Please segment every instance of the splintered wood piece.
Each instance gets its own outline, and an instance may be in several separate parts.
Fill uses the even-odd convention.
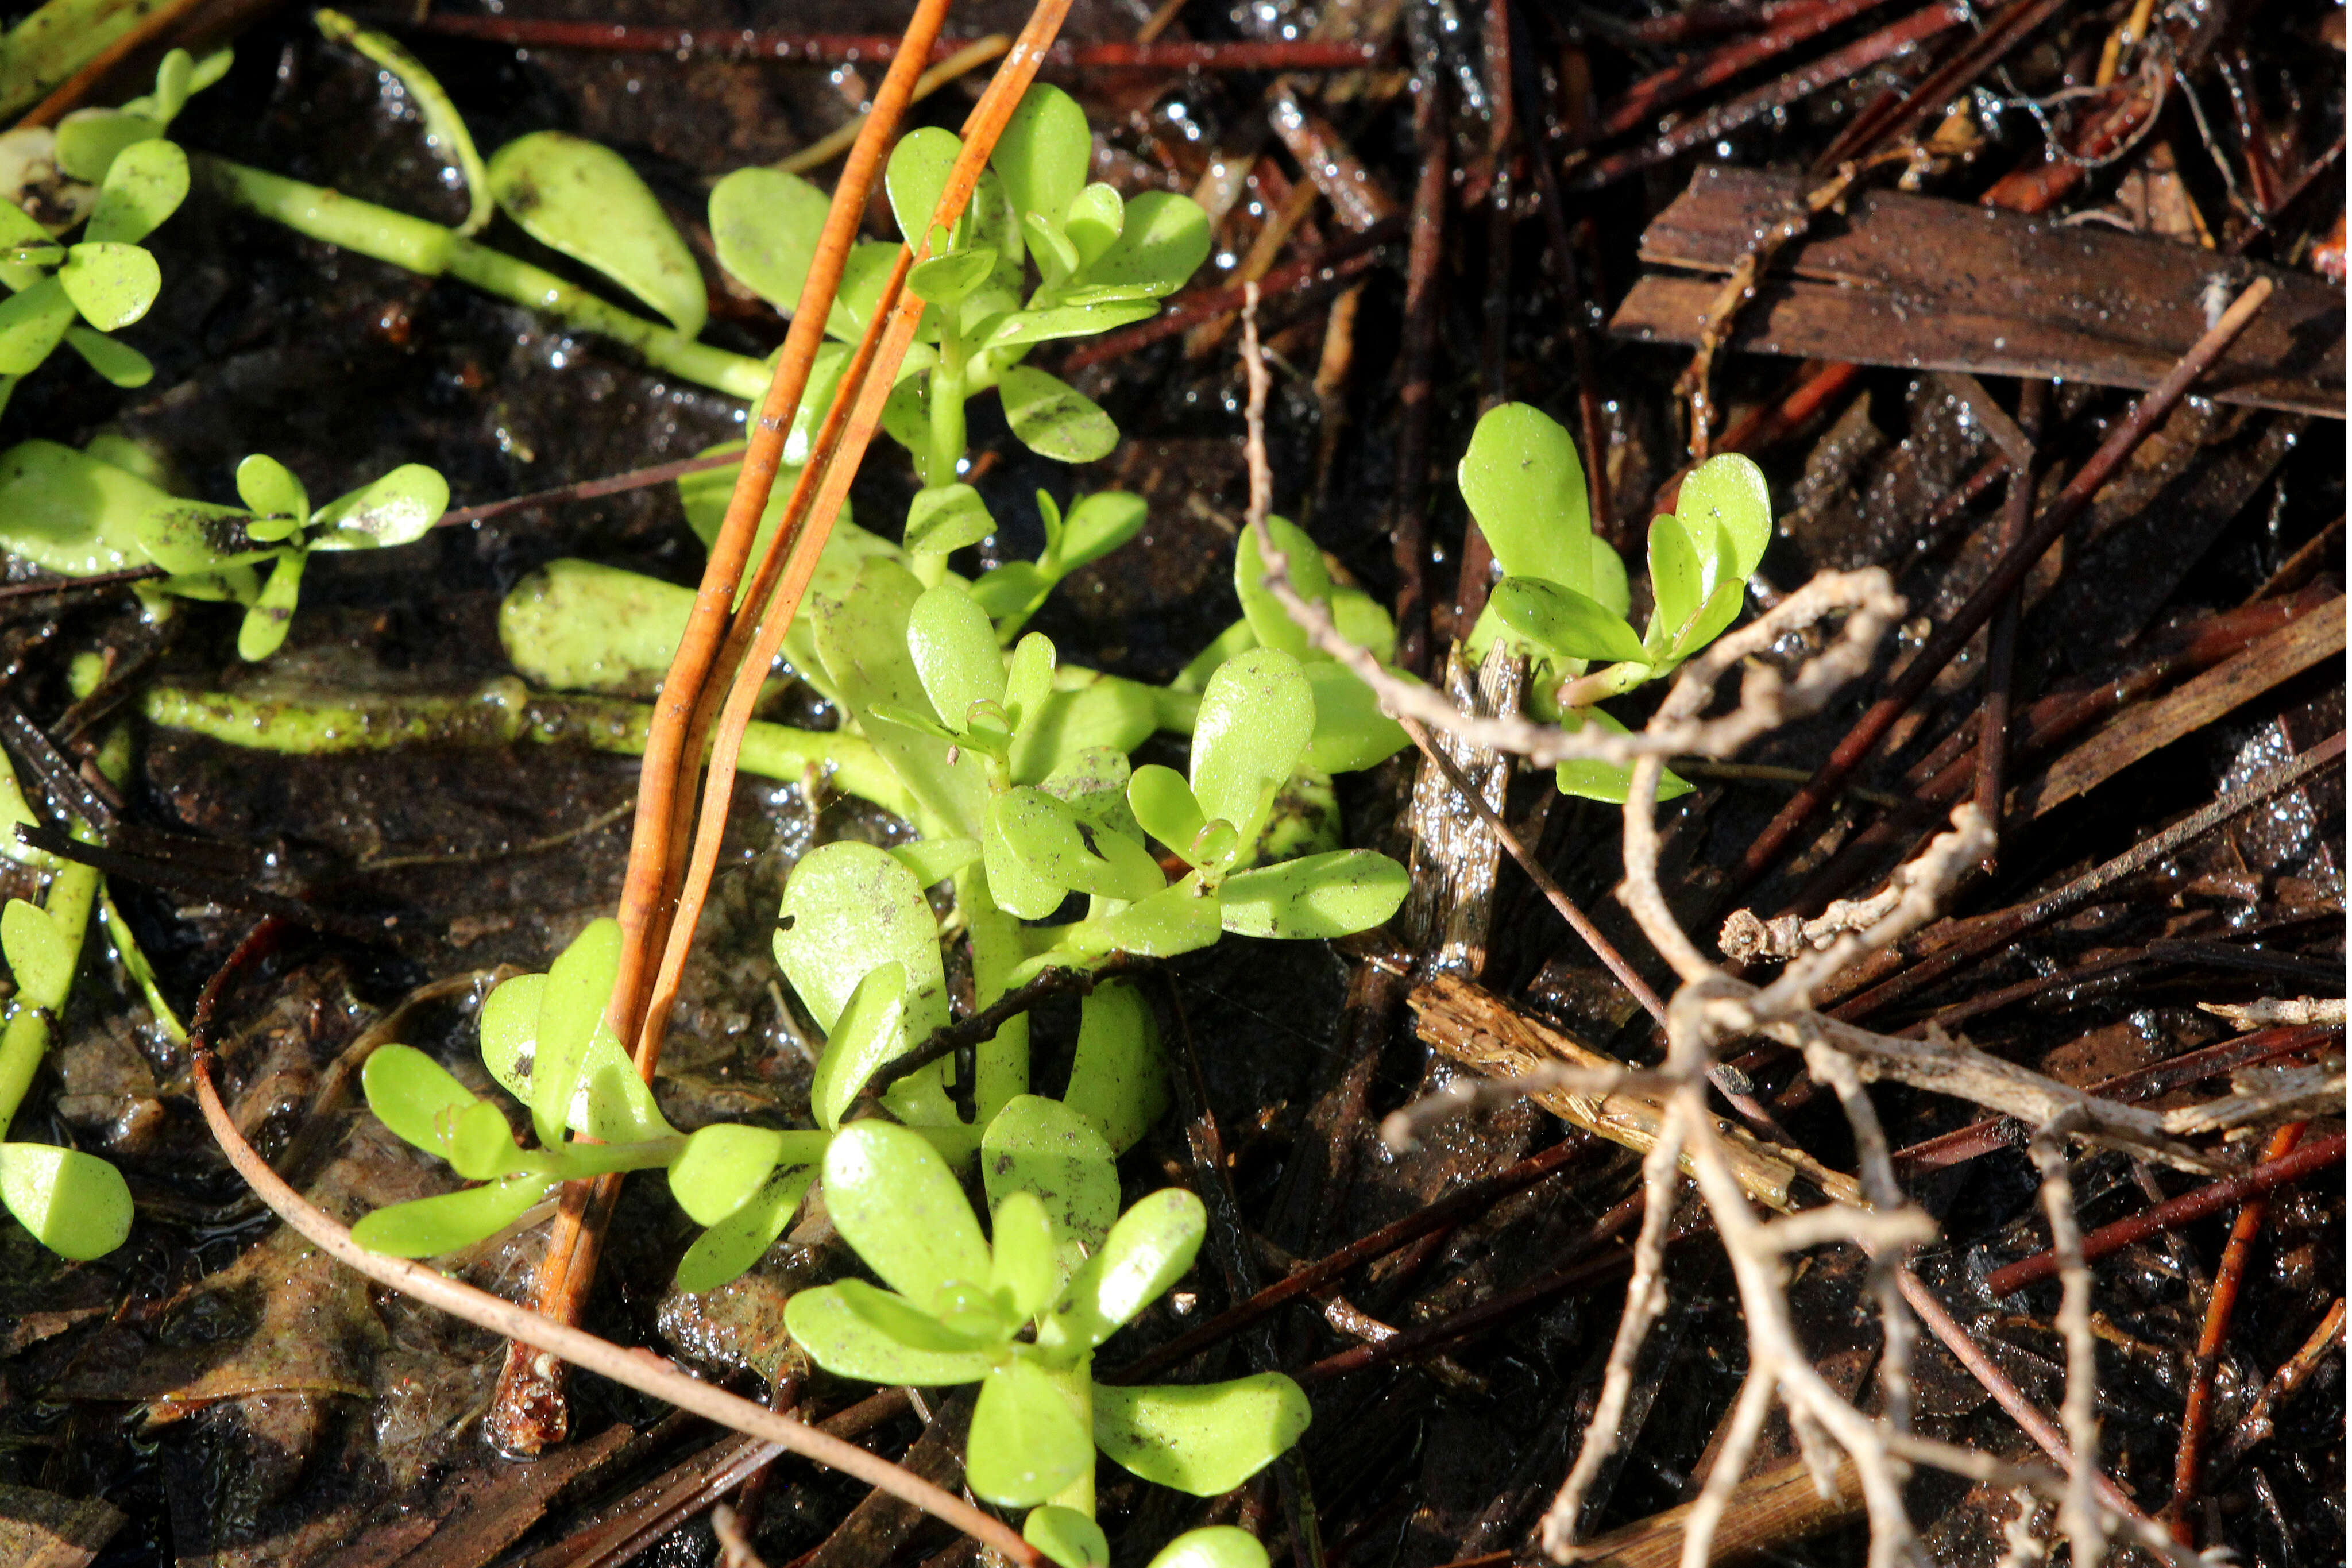
[[[1443,1054],[1498,1079],[1525,1078],[1550,1065],[1607,1069],[1625,1066],[1523,1013],[1492,994],[1452,976],[1442,975],[1411,993],[1407,1002],[1418,1016],[1420,1037]],[[1790,1192],[1792,1181],[1801,1173],[1836,1202],[1861,1206],[1864,1198],[1855,1179],[1827,1168],[1801,1151],[1769,1142],[1727,1123],[1719,1123],[1718,1133],[1740,1185],[1751,1198],[1782,1214],[1801,1206]],[[1615,1143],[1645,1153],[1654,1146],[1664,1115],[1663,1102],[1642,1091],[1625,1089],[1602,1097],[1554,1089],[1534,1090],[1528,1098],[1555,1115]]]
[[[2200,395],[2340,419],[2345,416],[2344,293],[2316,279],[2275,271],[2170,240],[1882,190],[1854,198],[1844,215],[1820,214],[1806,238],[1776,258],[1769,277],[1729,333],[1729,345],[1752,352],[1914,368],[2077,381],[2142,390],[2154,387],[2206,331],[2214,298],[2226,304],[2257,273],[2273,279],[2278,292],[2199,386]],[[1802,177],[1718,165],[1705,167],[1643,236],[1643,262],[1720,276],[1733,270],[1754,240],[1806,193]],[[1648,341],[1696,344],[1719,285],[1713,278],[1648,274],[1638,282],[1612,321],[1612,332]]]

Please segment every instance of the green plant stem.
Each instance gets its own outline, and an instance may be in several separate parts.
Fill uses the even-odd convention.
[[[1631,691],[1648,681],[1666,678],[1676,666],[1673,664],[1657,665],[1631,661],[1620,662],[1569,681],[1559,689],[1558,705],[1562,711],[1586,707]]]
[[[572,742],[623,754],[642,754],[651,722],[651,707],[621,700],[532,692],[518,679],[493,679],[469,697],[351,697],[299,701],[159,686],[148,689],[142,710],[151,722],[247,748],[305,755],[381,750],[409,744],[504,745],[521,741]],[[756,721],[747,727],[740,765],[755,775],[799,783],[812,767],[828,770],[831,785],[902,816],[913,816],[914,802],[868,742],[851,733],[813,731]]]
[[[571,326],[614,339],[636,352],[653,367],[748,402],[762,397],[771,377],[767,365],[757,360],[704,345],[675,331],[627,312],[546,270],[462,237],[444,226],[220,158],[200,154],[191,161],[234,204],[314,238],[425,275],[455,277],[494,295],[554,316]]]
[[[100,917],[123,966],[140,988],[158,1026],[176,1044],[184,1044],[187,1037],[184,1026],[162,993],[152,964],[136,940],[135,935],[112,899],[110,889],[101,883],[99,897]]]

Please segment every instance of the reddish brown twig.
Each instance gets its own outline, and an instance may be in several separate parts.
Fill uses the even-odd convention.
[[[1797,46],[1884,4],[1885,0],[1818,0],[1814,3],[1784,6],[1766,32],[1733,42],[1689,62],[1672,67],[1637,82],[1603,111],[1576,144],[1588,144],[1630,132],[1671,106],[1780,56]]]
[[[1993,612],[1988,637],[1984,695],[1980,710],[1974,786],[1976,805],[1999,842],[2004,803],[2004,788],[2011,716],[2011,686],[2021,610],[2020,589],[2004,595]],[[2004,552],[2015,549],[2023,538],[2032,513],[2036,468],[2031,441],[2039,437],[2048,384],[2032,380],[2023,384],[2014,433],[2022,436],[2019,450],[2008,450],[2009,490],[2004,504],[1998,547]]]
[[[893,62],[845,163],[766,399],[751,426],[742,465],[649,730],[644,755],[629,861],[618,910],[623,937],[619,972],[605,1012],[619,1038],[637,1043],[636,1064],[649,1081],[658,1060],[660,997],[648,998],[648,979],[670,930],[679,883],[676,848],[684,833],[712,687],[733,672],[719,662],[742,574],[782,458],[786,435],[807,384],[827,313],[887,144],[912,95],[921,62],[945,19],[947,0],[921,0],[907,28],[905,57]],[[566,1325],[577,1321],[621,1181],[616,1175],[566,1185],[533,1286],[532,1303],[541,1313]],[[530,1455],[561,1440],[569,1426],[558,1364],[518,1343],[509,1347],[486,1429],[503,1449]],[[640,1025],[655,1021],[650,1045],[639,1039]],[[803,472],[802,489],[819,465],[813,461]],[[851,396],[845,384],[833,413]]]
[[[2174,1490],[2160,1516],[2179,1543],[2194,1547],[2198,1537],[2194,1510],[2203,1461],[2203,1439],[2210,1421],[2214,1377],[2222,1343],[2226,1341],[2241,1289],[2268,1209],[2267,1198],[2251,1195],[2242,1205],[2234,1221],[2210,1289],[2191,1373],[2176,1456]],[[2308,1124],[2298,1121],[2277,1129],[2264,1151],[2264,1164],[2276,1164],[2294,1150]]]
[[[1927,956],[1832,1009],[1832,1016],[1855,1023],[1976,957],[2065,913],[2168,856],[2241,813],[2293,786],[2343,756],[2345,741],[2341,731],[2293,763],[2270,771],[2089,871],[2033,900],[1922,933],[1922,942],[1937,943]],[[1865,984],[1879,973],[1858,965],[1843,984]]]
[[[2216,1458],[2216,1466],[2225,1467],[2274,1434],[2276,1408],[2316,1372],[2329,1355],[2341,1348],[2345,1338],[2346,1300],[2338,1296],[2307,1340],[2263,1386]]]
[[[2284,1155],[2268,1160],[2245,1173],[2199,1188],[2145,1212],[2087,1233],[2083,1239],[2084,1256],[2088,1261],[2154,1235],[2191,1223],[2285,1184],[2295,1183],[2344,1159],[2347,1135],[2337,1132],[2303,1145]],[[1991,1296],[2000,1297],[2055,1275],[2059,1269],[2055,1253],[2045,1251],[1991,1272],[1985,1284]]]
[[[1758,89],[1726,100],[1699,116],[1647,142],[1573,171],[1572,184],[1578,189],[1597,189],[1689,152],[1816,92],[1850,80],[1868,69],[1906,54],[1966,19],[1955,5],[1932,5]]]
[[[2302,1026],[2262,1031],[2183,1055],[2091,1085],[2089,1093],[2133,1104],[2244,1067],[2313,1050],[2343,1035],[2336,1026]],[[1895,1152],[1892,1157],[1898,1174],[1907,1177],[1961,1163],[2000,1149],[2021,1146],[2029,1131],[2022,1124],[2007,1118],[1989,1118]]]
[[[2041,516],[2018,547],[2003,554],[1990,576],[1895,679],[1889,691],[1870,707],[1810,781],[1750,845],[1731,879],[1732,891],[1744,889],[1780,858],[1883,738],[2062,534],[2122,464],[2239,336],[2274,289],[2269,279],[2257,279],[2155,389],[2139,400]]]
[[[433,14],[418,19],[388,14],[370,16],[371,25],[530,47],[662,54],[675,57],[818,65],[881,63],[897,59],[902,40],[887,35],[800,33],[758,29],[696,28],[516,17]],[[1378,61],[1379,47],[1358,42],[1279,41],[1055,43],[1045,53],[1048,68],[1111,68],[1164,71],[1220,70],[1339,70],[1362,68]],[[958,39],[923,45],[924,64],[944,60],[969,40]]]
[[[2065,0],[2015,0],[1989,26],[1978,33],[1907,93],[1892,93],[1854,118],[1812,164],[1813,173],[1823,175],[1845,162],[1858,160],[1916,132],[1931,115],[1937,114],[2059,11]]]

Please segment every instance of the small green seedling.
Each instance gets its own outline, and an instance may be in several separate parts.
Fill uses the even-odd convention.
[[[10,296],[0,303],[0,405],[4,407],[18,379],[38,367],[62,342],[110,383],[126,388],[146,385],[153,367],[142,353],[107,335],[146,316],[161,289],[161,270],[152,255],[139,244],[178,208],[189,190],[189,160],[163,133],[190,94],[218,79],[230,62],[226,50],[195,63],[185,50],[173,49],[159,66],[154,92],[118,110],[78,111],[58,126],[49,153],[58,172],[83,191],[95,190],[85,209],[62,226],[47,226],[13,201],[0,199],[0,281]],[[79,223],[79,239],[66,238]]]
[[[1571,727],[1589,721],[1622,733],[1623,726],[1594,704],[1670,674],[1732,625],[1773,531],[1769,497],[1761,471],[1746,457],[1725,453],[1700,466],[1684,480],[1675,513],[1659,516],[1649,530],[1648,556],[1654,606],[1647,629],[1638,636],[1626,619],[1631,597],[1623,563],[1591,530],[1584,471],[1572,440],[1558,422],[1525,405],[1503,405],[1482,416],[1458,472],[1461,489],[1503,573],[1467,647],[1475,658],[1499,637],[1532,659],[1528,704],[1537,716]],[[1628,770],[1596,762],[1560,763],[1557,781],[1563,793],[1622,803]],[[1661,795],[1686,793],[1690,786],[1668,773]]]
[[[1202,1497],[1230,1490],[1290,1447],[1310,1419],[1304,1392],[1279,1373],[1202,1386],[1100,1386],[1090,1377],[1093,1352],[1189,1270],[1206,1226],[1201,1200],[1179,1188],[1152,1194],[1121,1215],[1110,1149],[1082,1117],[1055,1101],[1024,1095],[1007,1103],[982,1137],[981,1164],[993,1237],[984,1237],[952,1173],[932,1144],[908,1128],[866,1121],[842,1131],[825,1154],[824,1200],[837,1231],[887,1289],[851,1279],[794,1294],[786,1306],[786,1326],[821,1367],[849,1378],[889,1384],[982,1384],[967,1442],[966,1480],[977,1497],[1003,1507],[1053,1510],[1024,1532],[1064,1544],[1082,1564],[1103,1561],[1098,1531],[1090,1534],[1097,1449],[1142,1479]]]
[[[78,577],[151,564],[168,573],[152,591],[191,599],[231,600],[247,606],[238,640],[240,655],[252,661],[265,658],[283,643],[310,552],[397,545],[419,540],[447,508],[447,484],[435,469],[407,464],[314,511],[299,480],[276,460],[257,453],[244,459],[236,474],[243,508],[180,499],[153,481],[152,465],[129,442],[118,439],[80,451],[45,440],[26,441],[0,453],[0,547],[53,572]],[[266,583],[256,571],[263,562],[271,564]]]
[[[962,142],[953,132],[929,127],[908,132],[895,147],[885,178],[888,202],[908,244],[929,247],[906,284],[926,305],[917,341],[884,413],[884,428],[910,451],[923,486],[910,505],[904,544],[926,583],[939,581],[932,559],[982,540],[996,527],[977,491],[965,482],[968,400],[994,387],[1014,436],[1032,450],[1058,461],[1083,464],[1107,456],[1118,440],[1116,426],[1100,407],[1056,376],[1020,363],[1038,342],[1092,335],[1147,319],[1195,272],[1211,247],[1211,226],[1199,205],[1181,195],[1149,192],[1126,201],[1108,184],[1087,183],[1092,142],[1082,111],[1065,92],[1041,84],[1031,88],[1007,125],[963,215],[950,229],[929,225]],[[807,181],[771,169],[745,169],[722,179],[710,198],[710,232],[722,267],[788,313],[796,308],[829,204]],[[1060,574],[1117,545],[1141,525],[1141,504],[1129,498],[1090,512],[1091,498],[1064,519],[1044,503],[1048,545],[1045,558],[978,590],[1009,637]],[[876,311],[898,247],[866,241],[852,250],[826,330],[836,341],[819,353],[796,435],[824,413],[856,341]],[[1022,294],[1033,262],[1036,285]]]

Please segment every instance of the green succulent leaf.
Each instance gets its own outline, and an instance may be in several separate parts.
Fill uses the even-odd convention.
[[[1215,944],[1220,932],[1217,899],[1203,893],[1197,874],[1111,914],[1088,918],[1066,934],[1062,951],[1082,958],[1097,958],[1122,952],[1142,956],[1171,957]]]
[[[836,1133],[824,1161],[825,1202],[839,1232],[866,1265],[890,1287],[915,1302],[934,1302],[949,1284],[982,1282],[991,1275],[991,1258],[977,1222],[959,1184],[931,1143],[908,1127],[864,1120]]]
[[[1608,603],[1608,595],[1596,588],[1596,557],[1609,548],[1592,536],[1586,477],[1573,441],[1559,424],[1527,404],[1503,404],[1481,416],[1457,473],[1461,491],[1506,576],[1540,578]]]
[[[1153,1557],[1147,1568],[1268,1568],[1269,1561],[1265,1548],[1253,1536],[1239,1527],[1227,1525],[1205,1527],[1190,1531],[1177,1537]]]
[[[1297,659],[1277,647],[1260,647],[1226,662],[1209,679],[1193,728],[1190,785],[1204,818],[1234,824],[1244,845],[1254,842],[1276,791],[1291,777],[1313,736],[1316,722],[1313,689]]]
[[[989,280],[998,258],[992,249],[964,248],[928,258],[911,268],[905,287],[929,304],[945,307],[955,305]]]
[[[1041,274],[1048,288],[1057,287],[1070,278],[1079,265],[1080,258],[1076,247],[1054,222],[1040,213],[1023,214],[1022,229],[1029,252],[1038,261]]]
[[[141,353],[111,338],[79,325],[71,325],[64,332],[64,341],[101,377],[118,388],[133,389],[147,385],[153,379],[153,364]]]
[[[1087,184],[1074,197],[1063,220],[1063,232],[1075,251],[1078,270],[1083,270],[1103,256],[1118,238],[1124,226],[1124,205],[1116,188],[1101,182]]]
[[[1092,154],[1092,137],[1083,110],[1068,94],[1043,83],[1031,86],[1014,110],[990,158],[1018,213],[1042,215],[1057,226],[1084,186]]]
[[[54,276],[85,321],[100,331],[110,331],[142,320],[161,290],[161,270],[151,253],[135,245],[108,241],[85,241],[69,247],[66,260]]]
[[[84,230],[85,240],[137,244],[168,218],[184,202],[189,188],[189,165],[184,150],[167,140],[143,139],[122,148],[107,167],[98,201]]]
[[[1654,520],[1648,537],[1648,557],[1655,605],[1644,644],[1650,658],[1671,658],[1699,609],[1706,588],[1705,563],[1687,526],[1677,516],[1661,515]]]
[[[1060,573],[1072,573],[1110,553],[1140,533],[1148,520],[1148,507],[1142,497],[1129,492],[1114,490],[1092,493],[1079,500],[1071,509],[1050,554]]]
[[[1116,1154],[1132,1147],[1168,1108],[1168,1090],[1155,1019],[1140,994],[1128,983],[1114,981],[1100,985],[1082,1001],[1079,1034],[1063,1104],[1087,1118]]]
[[[1195,1195],[1179,1187],[1150,1194],[1118,1218],[1102,1246],[1075,1274],[1052,1324],[1057,1338],[1082,1350],[1097,1347],[1180,1279],[1192,1265],[1205,1232],[1205,1208]]]
[[[1155,763],[1135,769],[1128,784],[1128,799],[1137,821],[1150,836],[1181,854],[1196,838],[1207,822],[1188,782],[1172,769]]]
[[[114,1250],[126,1239],[134,1208],[121,1175],[107,1162],[81,1152],[30,1142],[0,1142],[0,1203],[42,1245],[65,1258],[78,1261],[96,1258]]]
[[[975,703],[1002,701],[1007,689],[1005,660],[989,616],[960,584],[944,583],[926,590],[913,604],[908,621],[908,647],[925,693],[941,721],[958,733],[967,728],[970,710]]]
[[[966,1480],[977,1497],[1003,1507],[1033,1507],[1059,1493],[1091,1468],[1095,1447],[1069,1391],[1031,1359],[1016,1358],[992,1371],[982,1383],[966,1444]]]
[[[981,847],[976,839],[960,838],[922,839],[890,847],[887,852],[915,874],[919,884],[926,889],[943,883],[980,858]]]
[[[1041,715],[1052,693],[1057,655],[1050,638],[1032,632],[1017,643],[1007,668],[1002,700],[1009,717],[1019,729],[1028,727]],[[1124,767],[1123,756],[1118,763]]]
[[[787,1137],[785,1132],[733,1123],[715,1123],[693,1132],[667,1173],[669,1189],[679,1207],[698,1225],[709,1226],[725,1220],[761,1189],[771,1173],[784,1161]]]
[[[1094,1398],[1094,1436],[1104,1453],[1142,1479],[1197,1496],[1215,1496],[1234,1489],[1291,1447],[1307,1426],[1311,1414],[1304,1392],[1286,1375],[1268,1373],[1225,1383],[1203,1385],[1097,1386]]]
[[[1147,319],[1157,313],[1157,305],[1150,301],[1114,301],[1091,304],[1058,306],[1018,311],[1006,317],[983,339],[982,347],[989,350],[1012,349],[1041,342],[1098,334]]]
[[[0,302],[0,374],[23,375],[38,367],[62,339],[75,320],[76,305],[58,278],[51,275]]]
[[[1070,806],[1040,789],[1023,785],[999,797],[992,810],[992,825],[1008,849],[1030,877],[1063,890],[1073,889],[1097,897],[1130,901],[1148,898],[1167,887],[1167,879],[1143,845],[1115,831],[1099,832],[1090,847]],[[1037,916],[1014,909],[1024,918],[1041,918],[1052,912],[1049,907]]]
[[[1141,193],[1125,203],[1121,231],[1113,244],[1083,269],[1082,282],[1108,289],[1132,289],[1150,299],[1160,299],[1182,287],[1208,257],[1213,242],[1213,228],[1203,209],[1188,196],[1157,191]]]
[[[54,1013],[62,1007],[69,993],[79,949],[43,910],[24,899],[10,899],[0,913],[0,952],[4,952],[22,1001]]]
[[[1711,458],[1685,478],[1678,496],[1675,515],[1688,525],[1713,521],[1731,543],[1727,575],[1743,583],[1755,573],[1773,536],[1773,520],[1768,482],[1758,466],[1743,454],[1727,453]]]
[[[677,1135],[658,1109],[652,1093],[609,1025],[600,1015],[580,1068],[579,1085],[566,1117],[572,1130],[603,1143],[631,1144]],[[536,1038],[549,976],[529,973],[510,979],[495,988],[483,1006],[480,1026],[482,1060],[494,1079],[523,1104],[532,1104],[532,1065],[536,1058]]]
[[[826,326],[827,331],[848,342],[856,342],[877,310],[897,260],[898,246],[887,242],[864,241],[854,246],[845,264],[841,281]]]
[[[1613,805],[1624,805],[1631,789],[1631,768],[1595,760],[1581,759],[1560,763],[1555,769],[1556,785],[1561,794]],[[1603,710],[1590,707],[1563,716],[1563,725],[1572,730],[1589,721],[1614,734],[1628,733],[1623,724]],[[1668,769],[1663,773],[1656,797],[1661,802],[1692,793],[1695,786]]]
[[[1297,625],[1265,584],[1265,569],[1255,530],[1244,530],[1236,546],[1234,585],[1247,623],[1258,646],[1278,648],[1300,660],[1324,657],[1313,648],[1305,628]],[[1309,603],[1328,602],[1332,587],[1321,552],[1306,532],[1286,519],[1275,515],[1266,521],[1276,544],[1286,558],[1290,585]]]
[[[903,1298],[857,1279],[837,1281],[837,1287],[847,1308],[869,1327],[905,1348],[933,1353],[958,1353],[1002,1343],[1014,1325],[990,1306],[978,1312],[961,1314],[981,1331],[966,1333],[944,1321],[940,1315],[919,1309]]]
[[[509,142],[488,161],[488,185],[495,200],[530,237],[602,273],[652,308],[687,338],[698,334],[708,319],[708,295],[691,252],[649,189],[620,154],[596,142],[559,132],[542,130]]]
[[[888,160],[885,179],[887,199],[901,233],[910,246],[919,247],[931,227],[933,216],[963,144],[954,132],[935,127],[921,127],[900,137]],[[973,285],[987,277],[989,267],[983,266]]]
[[[468,1180],[487,1180],[512,1175],[527,1163],[499,1108],[475,1096],[429,1056],[404,1046],[386,1045],[372,1053],[362,1073],[362,1087],[371,1110],[390,1131],[414,1146],[440,1157]]]
[[[694,1295],[716,1289],[740,1276],[761,1258],[785,1228],[818,1173],[815,1165],[774,1173],[753,1197],[696,1239],[681,1258],[673,1281],[676,1289]]]
[[[590,922],[556,960],[549,972],[535,1029],[530,1104],[539,1142],[550,1148],[562,1142],[575,1093],[582,1081],[591,1043],[606,1012],[619,970],[623,938],[618,921],[607,916]]]
[[[1504,626],[1538,648],[1559,659],[1642,662],[1647,658],[1642,639],[1628,624],[1586,594],[1543,579],[1529,577],[1507,577],[1494,588],[1489,603]]]
[[[830,207],[830,197],[804,178],[771,168],[754,165],[730,173],[712,188],[708,217],[715,250],[721,268],[789,316],[795,314]]]
[[[995,620],[1024,621],[1044,601],[1054,584],[1033,562],[1011,561],[991,569],[971,584],[971,595]]]
[[[826,1047],[813,1077],[810,1093],[811,1113],[822,1129],[836,1130],[874,1073],[912,1046],[904,1026],[907,970],[896,961],[880,963],[862,978],[829,1034]]]
[[[369,485],[335,500],[313,513],[312,525],[321,531],[314,548],[331,550],[396,546],[421,539],[447,510],[449,493],[446,481],[436,469],[422,464],[406,464],[391,470]]]
[[[1385,921],[1399,908],[1411,884],[1405,867],[1382,854],[1360,849],[1314,855],[1227,877],[1220,889],[1223,927],[1228,931],[1251,936],[1297,939],[1330,939],[1369,930]]]
[[[1381,710],[1377,696],[1351,669],[1333,659],[1317,659],[1302,666],[1314,693],[1315,729],[1302,763],[1310,771],[1326,773],[1357,771],[1373,766],[1412,743],[1402,726]]]
[[[981,1166],[984,1188],[992,1212],[1014,1194],[1031,1194],[1043,1205],[1050,1226],[1053,1248],[1051,1284],[1039,1301],[1050,1300],[1087,1256],[1101,1247],[1118,1214],[1119,1192],[1113,1152],[1090,1120],[1064,1102],[1024,1094],[1012,1099],[991,1122],[982,1140]]]
[[[1032,1510],[1024,1521],[1023,1538],[1061,1568],[1108,1568],[1110,1559],[1108,1539],[1096,1521],[1076,1509],[1048,1504]]]
[[[251,663],[266,659],[282,646],[289,631],[291,619],[299,601],[299,589],[307,560],[307,552],[296,550],[281,551],[263,588],[242,619],[237,643],[239,657]]]
[[[797,1291],[785,1303],[785,1325],[793,1339],[821,1366],[838,1376],[879,1384],[943,1386],[977,1381],[986,1375],[991,1363],[988,1352],[977,1350],[936,1351],[909,1347],[882,1331],[854,1310],[844,1289],[853,1281]]]
[[[1024,364],[1004,369],[999,382],[1005,415],[1017,438],[1037,454],[1066,463],[1087,463],[1105,457],[1118,445],[1118,429],[1107,414],[1088,398],[1051,374]]]
[[[1006,1304],[1010,1316],[1017,1321],[1033,1318],[1050,1304],[1057,1289],[1055,1228],[1044,1201],[1031,1192],[1013,1191],[993,1205],[991,1225],[992,1270],[989,1288]]]
[[[447,1253],[474,1245],[499,1232],[527,1213],[555,1184],[546,1173],[531,1172],[463,1190],[386,1206],[362,1216],[352,1228],[352,1238],[369,1250],[398,1258],[423,1258]]]
[[[257,515],[247,523],[247,531],[255,540],[279,541],[302,529],[310,516],[310,504],[306,488],[284,465],[265,454],[254,453],[243,459],[236,471],[235,481],[239,498]]]
[[[57,169],[72,179],[89,184],[100,184],[108,177],[116,160],[130,147],[162,138],[165,128],[154,116],[126,107],[121,110],[79,110],[65,119],[57,128],[54,153]]]
[[[861,982],[876,968],[896,962],[907,974],[908,1026],[919,1039],[947,1021],[944,971],[940,953],[938,926],[917,876],[885,851],[861,842],[843,840],[821,847],[802,858],[788,879],[773,945],[778,963],[821,1028],[833,1032]]]

